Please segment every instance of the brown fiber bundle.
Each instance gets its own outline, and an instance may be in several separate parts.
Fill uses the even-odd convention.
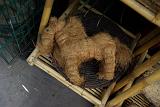
[[[54,54],[53,55],[59,63],[64,69],[65,73],[72,83],[79,86],[83,84],[85,80],[84,76],[79,74],[79,68],[81,63],[89,60],[94,58],[95,59],[102,62],[98,75],[99,78],[109,80],[113,79],[116,64],[123,68],[124,67],[130,62],[131,58],[131,53],[130,51],[124,44],[120,43],[118,39],[114,38],[111,37],[110,34],[102,32],[98,33],[91,37],[87,37],[83,26],[80,20],[76,17],[71,17],[66,21],[62,20],[58,20],[54,17],[53,16],[50,20],[49,25],[44,31],[41,36],[41,39],[39,43],[38,42],[39,55],[45,55],[50,53]]]

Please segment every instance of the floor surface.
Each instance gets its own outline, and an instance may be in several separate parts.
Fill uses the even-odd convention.
[[[29,66],[25,60],[17,59],[16,60],[11,66],[9,66],[0,59],[0,107],[90,107],[94,106],[92,105],[87,101],[78,95],[67,88],[62,84],[38,68],[30,66]]]

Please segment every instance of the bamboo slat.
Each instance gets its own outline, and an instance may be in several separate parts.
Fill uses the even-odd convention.
[[[150,84],[158,80],[160,80],[160,69],[156,71],[152,74],[139,82],[132,86],[132,88],[131,88],[119,95],[114,98],[108,102],[106,107],[112,107],[116,105],[122,101],[137,94],[143,89]]]
[[[146,107],[150,104],[149,103],[145,101],[143,100],[145,99],[143,99],[137,95],[133,97],[134,100],[138,100],[137,103],[138,101],[141,105],[141,103]]]
[[[134,97],[130,97],[130,99],[128,99],[139,107],[146,107],[143,105],[141,105],[139,101],[138,102],[136,98],[136,100],[134,99],[132,98]]]
[[[157,63],[160,59],[160,51],[159,51],[155,54],[149,59],[142,64],[137,67],[132,71],[134,72],[132,72],[126,76],[121,80],[117,83],[113,91],[113,93],[117,91],[127,84],[128,82],[133,80],[139,76],[151,67]]]
[[[133,82],[134,81],[130,81],[123,89],[122,92],[118,93],[118,95],[119,95],[127,90],[132,86]],[[123,99],[123,101],[116,105],[116,107],[121,107],[124,101]]]
[[[101,93],[95,89],[91,89],[93,92],[100,96],[101,96]]]
[[[160,33],[160,28],[158,27],[156,28],[144,37],[141,39],[139,41],[137,45],[137,47],[141,46],[145,43],[146,43],[154,37],[159,33]]]
[[[142,53],[146,50],[147,50],[153,46],[160,42],[160,35],[156,36],[158,37],[153,38],[153,39],[142,46],[134,52],[134,56],[136,56]]]
[[[140,32],[139,35],[138,33],[135,40],[134,38],[134,41],[131,46],[131,51],[133,52],[141,36]]]
[[[102,105],[100,106],[105,107],[107,101],[116,83],[117,82],[113,82],[106,90],[105,89],[102,97]]]
[[[74,0],[69,6],[63,13],[59,18],[59,19],[63,19],[62,20],[69,16],[69,15],[73,13],[73,11],[74,11],[78,8],[79,0]]]
[[[141,98],[142,100],[143,98],[143,102],[149,105],[150,105],[150,103],[146,97],[142,94],[138,94],[137,96]]]
[[[160,26],[160,18],[152,12],[139,3],[134,0],[119,0],[122,2],[127,5],[134,10],[140,14],[151,22],[157,25],[158,26]]]
[[[37,57],[42,60],[46,63],[51,66],[53,66],[53,64],[45,57],[41,56]]]
[[[98,88],[95,89],[100,93],[102,93],[102,90]]]
[[[144,52],[141,56],[136,66],[137,66],[143,62],[148,52],[148,50]],[[122,91],[123,92],[129,89],[132,85],[134,81],[133,79],[132,81],[131,81],[124,87]],[[123,101],[117,105],[115,106],[117,107],[121,107],[124,101]],[[120,94],[121,92],[117,93]]]
[[[99,99],[100,99],[100,95],[99,95],[90,89],[89,88],[85,88],[85,90],[86,90]]]
[[[53,4],[54,0],[46,0],[45,3],[45,4],[42,16],[41,21],[39,28],[39,33],[41,33],[47,24],[50,16]]]
[[[147,55],[148,51],[147,49],[146,51],[142,53],[140,58],[139,59],[138,64],[137,62],[137,66],[143,63]]]
[[[158,14],[160,9],[160,1],[158,0],[135,0],[144,6],[151,11],[156,14]]]

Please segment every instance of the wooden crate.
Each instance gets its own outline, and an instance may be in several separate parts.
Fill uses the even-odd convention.
[[[116,84],[116,82],[112,83],[107,89],[102,90],[97,88],[98,89],[83,88],[76,86],[67,81],[60,73],[53,69],[53,67],[51,61],[48,57],[42,56],[37,57],[38,48],[35,48],[34,50],[28,58],[27,61],[30,65],[34,65],[41,69],[59,81],[67,87],[74,91],[74,92],[78,94],[90,102],[96,106],[94,107],[112,107],[122,102],[126,99],[136,94],[143,88],[147,85],[154,81],[156,79],[152,79],[154,78],[158,79],[156,75],[160,75],[159,72],[152,76],[142,81],[138,84],[135,84],[134,87],[131,87],[132,83],[126,90],[115,97],[108,102],[107,101],[110,95],[112,91],[116,91],[120,88],[126,85],[131,78],[132,81],[147,69],[146,66],[151,66],[155,63],[160,59],[160,52],[157,53],[157,54],[150,58],[152,60],[147,61],[135,69],[133,73],[132,73],[127,77],[121,81]],[[53,1],[54,0],[46,0],[41,22],[39,30],[39,33],[42,33],[41,32],[47,24],[51,12]],[[145,51],[147,50],[154,45],[155,45],[155,41],[157,44],[160,40],[159,36],[156,37],[158,38],[151,40],[152,41],[146,43],[146,39],[148,42],[148,38],[145,38],[145,43],[147,44],[140,44],[141,47],[136,51],[134,52],[138,54],[136,55],[146,52],[144,53],[148,53]],[[62,15],[60,18],[60,19],[64,19],[74,12],[78,6],[79,3],[78,0],[76,0],[72,3],[71,3],[64,13]],[[138,40],[135,36],[120,26],[120,28],[128,34],[129,34],[132,39],[135,40],[135,44],[133,44],[133,47],[135,47]],[[96,13],[102,15],[104,15],[94,9],[87,7]],[[142,54],[142,60],[144,56],[145,58],[146,56],[146,54]],[[147,83],[142,87],[139,85],[145,84],[143,83]],[[81,4],[86,7],[89,5],[87,5]],[[148,79],[152,81],[151,82],[149,81],[148,80]],[[131,92],[129,95],[128,92]],[[107,102],[107,106],[106,103],[106,101]],[[124,80],[124,84],[123,82]]]
[[[90,102],[96,106],[94,107],[105,107],[105,105],[112,91],[116,84],[115,82],[111,84],[108,88],[103,90],[96,88],[97,89],[84,88],[84,89],[80,87],[73,85],[64,78],[61,74],[54,70],[50,59],[47,57],[42,56],[38,57],[36,56],[37,52],[37,48],[35,48],[35,49],[32,53],[27,60],[30,65],[34,65],[41,69],[45,72],[47,73],[56,79],[67,87],[71,89],[73,91],[80,95],[80,96],[84,98]],[[132,96],[136,93],[138,92],[136,90],[134,93],[128,96],[126,96],[126,93],[121,93],[123,100],[124,99],[128,98],[131,96]],[[107,103],[111,104],[110,103],[110,102],[114,102],[115,101],[113,97],[113,99]],[[132,98],[127,101],[133,100],[136,101],[137,99],[136,100]],[[145,82],[141,82],[143,83],[139,85],[142,85],[144,83],[146,83],[146,81]],[[119,96],[118,96],[116,97],[115,98],[116,100],[117,98],[118,97],[119,100]],[[107,107],[111,107],[113,106],[108,106],[107,104]],[[159,54],[156,55],[160,56]],[[148,82],[147,84],[149,84]],[[132,89],[131,87],[130,89]],[[125,96],[124,98],[123,96]],[[141,90],[141,87],[140,88]],[[145,103],[145,100],[144,101]],[[116,103],[117,105],[117,102]],[[137,103],[138,105],[138,102]]]

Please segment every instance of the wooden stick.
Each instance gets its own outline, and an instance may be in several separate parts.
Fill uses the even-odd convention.
[[[148,52],[148,50],[144,52],[141,56],[136,66],[140,65],[144,60]],[[122,92],[126,91],[128,89],[131,87],[134,81],[134,79],[130,81],[129,81],[127,85],[123,88]],[[123,103],[125,101],[121,102],[121,103],[116,106],[119,107],[123,104]],[[117,93],[120,94],[121,92]]]
[[[71,14],[78,8],[79,0],[74,0],[73,3],[72,2],[69,6],[59,18],[59,19],[63,19],[62,20],[69,16]]]
[[[156,36],[158,37],[153,38],[153,39],[142,46],[134,52],[134,56],[136,56],[142,53],[146,50],[147,50],[153,46],[160,42],[160,35]]]
[[[47,24],[50,16],[53,4],[54,0],[46,0],[45,3],[45,4],[42,16],[41,21],[39,28],[38,34],[39,33],[41,33]]]
[[[141,57],[140,57],[138,62],[136,66],[137,66],[143,63],[147,55],[148,51],[147,49],[146,51],[141,54]]]
[[[148,50],[144,52],[141,56],[136,66],[140,65],[144,60],[148,52]],[[122,92],[123,92],[129,89],[132,85],[134,81],[133,79],[132,81],[131,81],[123,88]],[[117,107],[121,107],[124,101],[123,101],[117,105],[115,106]],[[121,92],[117,93],[120,94],[121,94]]]
[[[157,63],[160,59],[160,51],[159,51],[155,54],[149,59],[142,64],[137,67],[132,71],[134,72],[132,72],[126,76],[121,80],[117,83],[113,91],[113,93],[117,91],[127,84],[128,82],[133,80],[139,76],[151,67]]]
[[[117,82],[113,82],[105,91],[104,89],[104,93],[102,97],[102,102],[101,106],[104,107],[105,107],[107,101],[116,83]]]
[[[119,95],[129,89],[132,85],[134,81],[130,81],[123,89],[120,93],[117,94]],[[121,107],[122,105],[125,100],[123,100],[123,101],[116,105],[116,107]]]
[[[159,26],[160,26],[160,22],[159,18],[156,18],[156,15],[152,12],[139,3],[134,0],[122,0],[120,1],[127,5],[134,10],[140,14],[151,22]]]
[[[134,41],[131,46],[131,51],[133,52],[141,36],[141,34],[139,32],[136,37],[136,39],[134,39]]]
[[[112,107],[116,105],[122,101],[137,94],[138,93],[147,86],[152,83],[156,81],[160,80],[160,69],[156,71],[152,74],[139,82],[132,86],[132,88],[131,88],[119,95],[114,98],[108,102],[106,107]]]
[[[158,27],[152,31],[141,39],[140,40],[137,45],[137,47],[141,46],[145,43],[146,43],[154,37],[159,33],[160,33],[160,28]]]

